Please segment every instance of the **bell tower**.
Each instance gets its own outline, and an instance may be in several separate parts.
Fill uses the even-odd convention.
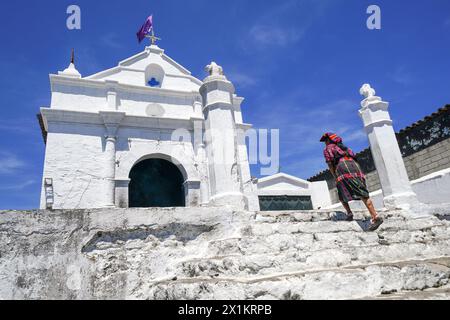
[[[235,89],[232,83],[227,79],[223,73],[223,69],[214,62],[213,62],[205,68],[209,75],[204,79],[203,84],[200,88],[200,93],[203,99],[203,111],[205,119],[205,129],[206,151],[208,159],[208,168],[210,183],[210,204],[215,205],[230,205],[238,209],[244,209],[248,208],[248,201],[243,192],[243,184],[238,149],[238,140],[233,100]]]

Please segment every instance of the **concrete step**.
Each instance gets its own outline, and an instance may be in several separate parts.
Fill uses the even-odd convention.
[[[301,211],[264,211],[256,212],[257,217],[262,220],[267,219],[267,221],[280,222],[311,222],[328,220],[335,221],[343,221],[347,217],[345,212],[338,210],[303,210]],[[353,210],[353,212],[355,219],[360,220],[366,219],[370,218],[370,213],[366,210]],[[379,214],[386,217],[390,217],[400,215],[401,210],[387,210],[378,210]]]
[[[279,223],[260,222],[246,227],[241,232],[241,237],[210,240],[206,249],[201,252],[199,257],[186,257],[180,261],[175,269],[182,270],[182,275],[191,277],[204,276],[219,277],[223,275],[243,276],[259,274],[267,274],[280,272],[303,271],[327,267],[343,267],[356,265],[360,263],[382,263],[390,261],[405,260],[446,255],[450,255],[450,224],[434,218],[411,220],[388,218],[383,226],[376,232],[363,232],[356,222],[338,222],[330,221]]]
[[[408,291],[404,291],[396,292],[398,291],[389,292],[373,297],[367,297],[363,299],[368,300],[450,300],[450,286],[447,285],[442,287],[436,288],[430,288],[422,290]]]
[[[450,238],[449,224],[434,218],[408,221],[399,219],[387,219],[383,225],[375,232],[365,232],[356,221],[350,222],[335,222],[331,221],[280,223],[257,222],[241,228],[234,237],[221,239],[212,239],[209,243],[209,250],[212,255],[229,255],[244,254],[248,255],[281,252],[290,249],[309,251],[314,251],[333,248],[378,245],[389,245],[399,243],[424,243],[436,240],[446,240]]]
[[[296,272],[249,277],[207,278],[179,278],[168,281],[157,281],[150,284],[150,290],[145,294],[154,299],[292,299],[362,299],[400,292],[406,292],[410,293],[424,290],[428,288],[444,288],[450,282],[450,258],[440,258],[421,261],[414,260],[391,263],[365,265],[317,270],[306,272]]]
[[[174,272],[186,277],[198,277],[204,276],[213,277],[265,275],[273,273],[314,270],[319,268],[340,267],[349,267],[356,266],[362,263],[368,264],[373,263],[383,263],[391,261],[430,257],[438,257],[444,255],[450,255],[450,240],[443,240],[426,243],[404,244],[362,246],[342,247],[312,251],[305,251],[290,249],[280,252],[270,252],[259,254],[239,254],[224,256],[213,256],[197,259],[180,260],[174,268]]]
[[[336,211],[284,212],[239,212],[226,208],[168,208],[164,209],[111,209],[41,212],[0,212],[0,298],[29,299],[47,298],[54,299],[155,299],[169,298],[184,299],[293,299],[366,298],[394,292],[415,291],[431,287],[442,288],[448,281],[448,265],[444,257],[450,257],[450,221],[434,217],[408,219],[398,211],[381,212],[386,222],[375,232],[366,232],[367,212],[355,212],[356,221],[347,222]]]

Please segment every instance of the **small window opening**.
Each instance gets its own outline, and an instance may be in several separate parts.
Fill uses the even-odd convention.
[[[149,82],[148,80],[148,85],[151,87],[160,87],[160,82],[158,82],[153,76]]]

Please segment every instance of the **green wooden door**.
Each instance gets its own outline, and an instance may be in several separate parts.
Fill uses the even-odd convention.
[[[185,206],[185,196],[183,184],[184,180],[180,170],[171,162],[161,159],[149,159],[140,162],[133,167],[129,176],[130,180],[129,189],[129,207],[180,207]]]

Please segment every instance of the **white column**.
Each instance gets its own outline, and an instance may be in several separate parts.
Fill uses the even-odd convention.
[[[197,168],[199,174],[200,184],[200,205],[207,205],[209,201],[209,190],[208,167],[208,163],[206,151],[206,146],[204,140],[204,121],[202,112],[201,97],[196,104],[195,108],[199,108],[198,107],[197,103],[200,103],[199,118],[193,122],[194,128],[194,149],[196,156],[196,162],[198,163],[193,165],[198,167]]]
[[[115,207],[115,177],[116,155],[116,136],[105,136],[105,171],[104,175],[105,179],[105,188],[104,192],[105,200],[105,206],[110,207]]]
[[[247,202],[242,192],[241,178],[239,164],[235,121],[233,111],[232,96],[234,92],[234,87],[232,83],[228,81],[224,75],[221,67],[213,62],[206,68],[210,75],[205,80],[200,90],[203,100],[203,112],[205,116],[205,125],[206,149],[208,160],[208,167],[210,183],[210,203],[213,205],[228,205],[238,209],[246,209]]]
[[[107,80],[105,81],[106,85],[107,106],[106,110],[113,111],[118,110],[119,101],[118,99],[117,88],[118,82],[116,81],[111,80]]]
[[[379,97],[375,96],[375,90],[365,83],[360,90],[361,95],[366,96],[361,105],[362,107],[359,112],[364,124],[365,130],[368,136],[371,150],[375,166],[377,170],[381,185],[384,198],[384,203],[387,208],[407,208],[419,204],[416,195],[413,191],[411,186],[392,124],[388,109],[389,103],[384,101]]]
[[[117,132],[121,122],[125,115],[126,114],[122,112],[110,111],[100,111],[99,113],[103,120],[106,130],[105,139],[104,162],[104,171],[103,175],[104,181],[104,188],[103,192],[104,198],[104,202],[106,207],[115,207],[115,191],[116,185],[115,180],[116,158],[116,150]]]
[[[202,103],[200,97],[199,97],[195,99],[193,105],[193,112],[196,117],[201,117],[202,115]]]
[[[209,191],[208,176],[207,167],[206,150],[206,146],[203,144],[199,144],[197,148],[197,157],[198,157],[201,168],[199,169],[200,173],[200,182],[201,180],[200,188],[201,200],[201,204],[207,204],[209,200]]]
[[[199,206],[201,199],[200,191],[201,181],[199,180],[189,180],[184,182],[183,186],[185,191],[185,206],[188,207],[195,207]]]
[[[107,98],[108,110],[117,110],[118,106],[117,93],[116,91],[108,91],[107,94]]]
[[[128,208],[129,206],[129,195],[128,197],[130,179],[128,178],[115,178],[115,192],[114,196],[115,200],[115,206],[121,208]]]
[[[245,140],[246,130],[253,130],[251,125],[247,125],[241,124],[239,129],[237,130],[238,144],[237,146],[240,163],[241,176],[243,192],[247,199],[248,209],[250,211],[260,211],[259,198],[257,192],[257,185],[251,175],[249,160],[248,161],[247,146]]]

